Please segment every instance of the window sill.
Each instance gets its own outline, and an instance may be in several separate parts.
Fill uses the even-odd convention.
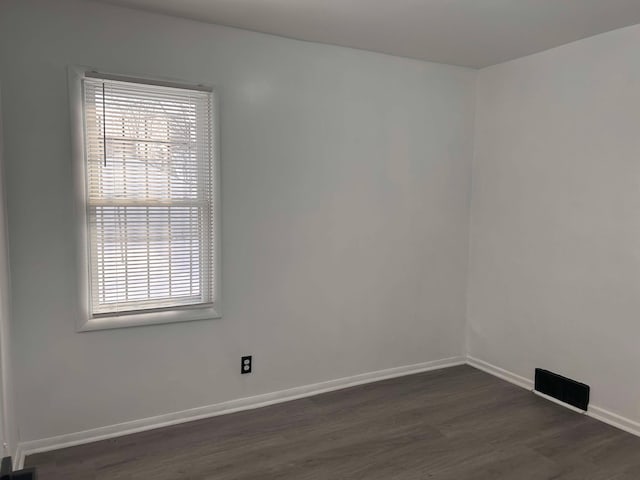
[[[158,311],[143,312],[109,316],[91,317],[78,326],[77,332],[83,332],[103,330],[123,328],[193,321],[215,319],[221,318],[218,306],[218,304],[199,307],[192,307],[180,308]]]

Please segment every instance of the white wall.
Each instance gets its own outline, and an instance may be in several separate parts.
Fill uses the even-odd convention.
[[[471,246],[468,307],[468,348],[471,355],[531,379],[535,367],[544,367],[592,385],[592,404],[640,422],[640,347],[640,148],[640,25],[605,34],[529,57],[482,70],[479,74],[473,176]]]
[[[460,355],[463,347],[475,71],[341,48],[295,41],[85,2],[6,0],[0,4],[0,78],[5,94],[5,131],[13,290],[16,387],[21,440],[37,439],[371,371]],[[74,329],[79,287],[75,274],[76,264],[66,67],[73,64],[90,65],[110,71],[168,77],[217,85],[221,98],[221,136],[223,224],[223,319],[78,334]],[[254,354],[254,374],[239,376],[240,355]]]

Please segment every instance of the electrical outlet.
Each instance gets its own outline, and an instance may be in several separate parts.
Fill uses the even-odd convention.
[[[247,374],[252,372],[252,356],[244,356],[240,358],[242,363],[241,366],[241,374]]]

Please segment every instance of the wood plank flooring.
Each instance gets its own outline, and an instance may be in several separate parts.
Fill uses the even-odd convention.
[[[39,480],[153,480],[427,480],[534,480],[640,480],[640,439],[583,415],[577,414],[469,366],[462,366],[393,379],[245,412],[227,415],[81,446],[28,456],[26,466],[38,466]]]

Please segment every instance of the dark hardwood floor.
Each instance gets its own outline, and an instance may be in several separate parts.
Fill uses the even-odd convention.
[[[205,479],[218,480],[335,480],[345,479],[388,480],[449,479],[453,480],[546,479],[569,480],[640,480],[640,439],[583,415],[575,413],[471,367],[462,366],[388,380],[250,411],[227,415],[81,446],[28,456],[26,464],[38,467],[40,480],[136,479],[145,480]]]

